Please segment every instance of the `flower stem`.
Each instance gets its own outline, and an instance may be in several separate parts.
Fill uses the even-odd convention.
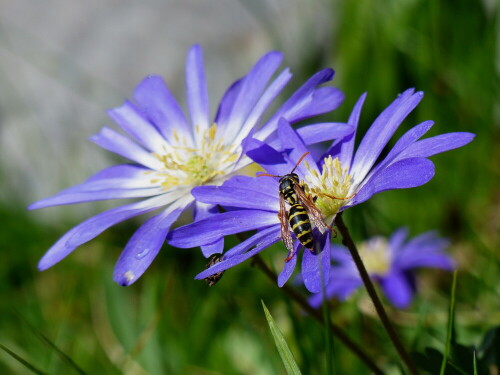
[[[402,360],[405,364],[412,375],[418,375],[418,371],[405,348],[391,323],[380,299],[377,294],[373,284],[356,247],[342,218],[342,213],[338,213],[336,217],[335,222],[342,236],[342,242],[349,250],[359,272],[366,289],[372,301],[376,311],[388,335]]]
[[[281,289],[290,297],[308,314],[323,325],[328,325],[335,336],[350,350],[361,359],[372,372],[377,375],[383,375],[384,373],[364,351],[364,350],[353,341],[349,337],[341,328],[329,321],[326,323],[321,312],[311,307],[303,296],[293,288],[285,284]],[[258,254],[253,257],[253,264],[262,271],[276,285],[277,276],[275,272],[270,269],[260,256]]]

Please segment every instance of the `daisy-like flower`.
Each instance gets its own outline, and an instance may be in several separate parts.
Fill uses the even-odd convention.
[[[263,114],[292,77],[287,68],[272,79],[282,60],[282,53],[271,52],[263,56],[245,76],[232,84],[223,96],[213,121],[209,116],[209,103],[201,47],[195,45],[188,52],[186,67],[187,103],[189,110],[189,120],[185,115],[162,79],[157,76],[150,76],[143,80],[134,91],[134,102],[127,101],[121,106],[109,111],[109,115],[127,135],[106,127],[90,139],[96,144],[133,162],[110,167],[96,174],[83,183],[32,204],[29,209],[107,199],[146,198],[101,213],[84,221],[62,236],[47,252],[39,262],[39,269],[45,270],[64,258],[79,246],[92,239],[113,225],[132,217],[159,209],[160,213],[148,219],[132,236],[117,262],[114,273],[114,280],[121,285],[129,285],[136,281],[150,265],[162,246],[173,223],[184,209],[195,201],[190,192],[193,187],[207,184],[217,185],[252,161],[244,153],[242,142],[250,133],[256,139],[271,141],[275,139],[278,120],[282,118],[295,122],[336,109],[343,99],[343,94],[334,87],[317,87],[333,78],[333,70],[325,69],[314,75],[287,100],[266,122],[262,121]],[[214,206],[197,202],[194,206],[194,219],[198,220],[213,216]],[[203,244],[202,250],[206,256],[222,251],[224,239],[218,238]],[[345,135],[349,129],[343,124],[325,123],[320,126],[334,128]],[[313,132],[307,135],[313,143],[318,136]]]
[[[438,237],[435,232],[427,232],[407,240],[408,232],[404,227],[394,232],[389,239],[380,236],[374,237],[363,243],[358,248],[359,252],[367,271],[372,279],[379,284],[390,303],[397,308],[403,309],[409,306],[416,291],[416,285],[415,269],[423,267],[438,268],[446,270],[451,270],[455,268],[454,260],[443,251],[449,244],[448,240]],[[336,262],[332,267],[330,272],[336,276],[331,278],[325,289],[325,295],[326,299],[336,298],[344,301],[363,285],[361,278],[348,250],[341,246],[333,245],[331,249],[331,259]],[[320,307],[323,301],[323,293],[317,293],[310,298],[309,302],[314,307]]]
[[[380,162],[376,162],[392,136],[405,118],[417,106],[424,94],[410,89],[397,97],[376,119],[360,142],[358,149],[354,153],[355,132],[365,95],[361,95],[347,123],[355,130],[345,137],[337,138],[317,163],[309,153],[295,171],[308,186],[307,192],[313,198],[326,223],[331,225],[337,213],[365,201],[375,194],[385,190],[416,187],[425,184],[434,176],[434,165],[427,157],[465,145],[473,139],[474,134],[458,132],[444,134],[419,140],[433,126],[433,121],[426,121],[410,129],[398,140],[390,151]],[[220,187],[207,186],[195,188],[192,193],[198,201],[230,207],[231,211],[222,213],[215,219],[203,220],[178,229],[171,233],[171,244],[180,247],[193,247],[202,245],[222,236],[257,229],[257,233],[224,254],[221,261],[195,277],[203,278],[237,265],[280,239],[278,180],[268,177],[234,177]],[[285,119],[281,119],[278,128],[279,139],[272,143],[266,143],[253,139],[246,140],[247,154],[270,174],[280,176],[290,173],[301,156],[308,152],[305,142],[306,137],[301,134],[305,129],[293,130]],[[306,288],[312,292],[321,292],[322,280],[328,283],[330,266],[329,235],[328,231],[325,236],[320,236],[317,240],[324,251],[304,251],[302,261],[302,275]],[[291,275],[296,265],[299,243],[295,240],[295,250],[278,277],[278,285],[283,285]]]

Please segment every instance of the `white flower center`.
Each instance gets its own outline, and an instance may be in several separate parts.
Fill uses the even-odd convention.
[[[165,152],[161,154],[153,154],[163,165],[163,169],[158,171],[149,172],[154,175],[150,183],[161,185],[164,190],[168,190],[179,186],[192,187],[212,183],[219,176],[223,176],[228,174],[241,153],[241,149],[239,145],[226,145],[222,139],[217,139],[217,128],[215,123],[210,128],[201,130],[196,126],[194,136],[195,142],[195,146],[190,146],[190,143],[185,137],[181,136],[174,130],[174,138],[175,144],[164,147]]]
[[[306,167],[310,173],[306,177],[308,188],[308,193],[312,196],[316,198],[315,204],[321,211],[326,223],[331,223],[342,206],[346,205],[349,201],[350,197],[349,195],[352,184],[352,177],[348,172],[348,168],[343,168],[338,158],[333,159],[330,155],[324,161],[321,176],[316,169],[311,168],[306,161]]]
[[[365,242],[360,245],[358,250],[368,273],[372,275],[384,276],[390,269],[391,263],[391,259],[388,242],[384,237],[375,237]]]

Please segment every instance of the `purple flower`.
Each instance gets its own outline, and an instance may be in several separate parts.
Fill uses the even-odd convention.
[[[408,233],[404,227],[395,232],[389,239],[382,237],[373,237],[359,246],[358,250],[365,266],[372,279],[379,284],[390,303],[396,307],[402,309],[408,307],[416,290],[414,269],[422,267],[429,267],[450,270],[455,268],[454,260],[443,251],[449,245],[447,240],[439,237],[433,232],[427,232],[406,241]],[[331,259],[337,263],[332,265],[330,273],[336,276],[331,278],[325,289],[325,296],[328,300],[335,297],[341,300],[345,300],[357,289],[363,284],[358,271],[347,249],[341,246],[333,245],[331,249]],[[310,298],[309,302],[314,307],[321,306],[323,299],[322,293],[317,293]]]
[[[385,190],[416,187],[426,183],[434,176],[434,165],[427,157],[465,145],[473,139],[474,135],[470,133],[450,133],[419,140],[433,125],[433,121],[426,121],[410,129],[396,143],[392,149],[380,162],[376,163],[384,148],[401,123],[422,99],[423,93],[409,89],[397,97],[376,119],[360,142],[358,149],[354,152],[355,133],[362,105],[366,95],[362,95],[355,106],[347,123],[354,131],[347,135],[325,134],[331,131],[322,129],[323,125],[310,125],[294,131],[286,120],[282,119],[277,127],[279,137],[267,143],[250,138],[245,141],[248,156],[258,163],[270,174],[281,176],[290,172],[296,163],[308,150],[306,144],[337,138],[328,149],[325,155],[316,162],[310,154],[306,156],[303,163],[297,167],[296,172],[308,185],[308,193],[316,199],[315,204],[319,208],[326,223],[331,225],[337,213],[365,201],[375,194]],[[203,278],[237,265],[280,239],[280,223],[277,215],[279,208],[278,181],[269,177],[234,177],[219,187],[206,186],[193,189],[193,195],[199,201],[228,208],[228,212],[222,213],[217,217],[199,221],[190,225],[176,229],[170,235],[170,244],[180,247],[193,247],[212,242],[226,235],[257,229],[255,234],[223,255],[222,261],[200,273],[196,278]],[[322,278],[327,282],[329,278],[330,262],[330,233],[318,239],[325,249],[316,252],[304,251],[302,261],[302,274],[305,285],[310,292],[320,292]],[[296,265],[299,243],[295,240],[295,250],[290,261],[286,262],[278,280],[278,285],[282,286],[292,274]]]
[[[288,99],[265,123],[261,117],[291,78],[288,68],[272,78],[282,61],[282,53],[271,52],[263,56],[245,76],[232,84],[223,96],[213,121],[209,117],[209,103],[201,47],[194,45],[187,55],[186,71],[187,105],[189,109],[189,119],[185,115],[162,79],[157,76],[149,76],[140,83],[133,93],[134,102],[127,101],[121,106],[109,111],[109,115],[127,135],[106,127],[90,139],[98,145],[136,163],[112,166],[96,174],[83,183],[32,204],[30,209],[108,199],[143,198],[139,201],[120,206],[92,217],[70,230],[52,246],[39,262],[39,269],[45,270],[61,260],[79,246],[92,239],[111,226],[134,216],[156,210],[161,211],[146,221],[132,236],[117,262],[114,273],[114,280],[121,285],[129,285],[136,281],[149,266],[161,248],[173,223],[184,209],[195,201],[190,192],[193,187],[206,184],[219,185],[231,175],[251,163],[241,143],[249,134],[262,141],[275,139],[278,120],[284,118],[293,123],[338,108],[344,96],[336,87],[317,87],[333,78],[332,69],[324,69],[313,76]],[[214,206],[195,202],[195,221],[214,215]],[[223,251],[223,238],[202,244],[202,249],[205,256]],[[323,127],[330,128],[338,125],[325,123]]]

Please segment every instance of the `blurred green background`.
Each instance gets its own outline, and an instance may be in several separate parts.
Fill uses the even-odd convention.
[[[181,74],[188,46],[198,42],[203,45],[213,108],[226,86],[249,69],[259,56],[271,49],[282,50],[294,76],[289,93],[313,72],[330,65],[337,71],[333,84],[344,91],[347,99],[340,109],[324,118],[345,122],[355,101],[363,92],[368,91],[360,126],[364,131],[383,108],[408,86],[425,92],[424,100],[399,130],[397,136],[424,119],[436,121],[429,135],[465,130],[477,134],[470,145],[432,158],[436,165],[436,178],[420,188],[383,193],[343,215],[357,241],[376,234],[388,235],[399,226],[408,226],[412,235],[434,228],[453,241],[449,250],[459,263],[457,291],[456,328],[458,342],[477,346],[488,329],[500,325],[500,79],[500,6],[494,1],[359,0],[355,1],[244,1],[144,1],[39,2],[26,0],[0,3],[0,173],[1,181],[0,278],[0,344],[40,371],[52,374],[285,374],[259,302],[263,299],[281,328],[304,374],[325,374],[325,334],[323,328],[300,309],[249,262],[230,270],[214,288],[192,279],[207,263],[196,250],[179,250],[166,246],[140,281],[125,289],[112,282],[112,268],[122,249],[143,218],[120,224],[79,249],[53,268],[41,273],[36,270],[37,261],[59,236],[83,219],[113,204],[104,203],[45,209],[41,212],[26,212],[26,205],[54,193],[115,162],[112,156],[85,140],[103,125],[112,125],[104,110],[122,103],[142,77],[150,73],[162,74],[180,99],[185,95]],[[407,311],[388,311],[412,351],[431,346],[443,350],[452,274],[424,269],[419,275],[419,294]],[[374,315],[363,290],[346,303],[332,303],[332,320],[341,326],[370,353],[387,373],[401,374],[395,352]],[[368,374],[358,359],[334,339],[334,360],[337,373]],[[0,374],[32,373],[18,359],[0,349]],[[284,254],[282,244],[264,252],[264,258],[279,271]]]

